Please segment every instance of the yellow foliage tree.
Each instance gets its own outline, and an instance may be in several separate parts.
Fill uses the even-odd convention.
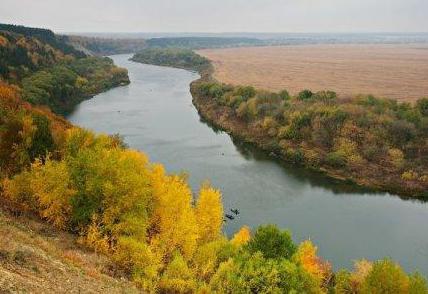
[[[306,240],[300,244],[294,258],[296,262],[300,263],[305,270],[321,282],[325,281],[331,273],[331,268],[330,264],[324,261],[319,257],[317,255],[317,247],[313,245],[313,244],[310,240]]]
[[[216,240],[220,236],[223,219],[223,208],[221,196],[221,192],[209,186],[209,184],[204,184],[201,188],[199,193],[199,197],[197,201],[196,210],[196,218],[197,224],[199,231],[199,242],[204,243]]]
[[[234,236],[231,240],[231,243],[236,246],[239,247],[246,244],[251,238],[251,231],[249,227],[247,226],[243,226]]]
[[[152,225],[153,229],[156,233],[152,235],[151,244],[155,250],[160,252],[167,260],[171,257],[173,252],[179,250],[186,259],[190,259],[196,249],[198,234],[194,210],[192,206],[192,194],[190,189],[186,182],[181,177],[174,175],[170,176],[165,174],[164,168],[160,165],[156,165],[153,169],[152,178],[152,182],[154,202],[154,211],[152,219]]]
[[[217,269],[221,259],[219,256],[219,252],[228,250],[230,245],[229,241],[225,238],[221,238],[217,240],[199,246],[193,257],[192,262],[196,275],[202,280],[208,282]],[[226,256],[222,257],[226,259]]]
[[[166,268],[160,280],[159,285],[159,289],[161,293],[194,293],[196,286],[196,282],[194,279],[194,274],[188,266],[185,259],[179,254],[177,252],[170,263]]]
[[[36,160],[32,165],[31,174],[31,188],[37,200],[38,200],[39,212],[41,216],[51,222],[57,227],[62,229],[66,228],[67,222],[70,218],[72,208],[70,199],[75,195],[76,191],[71,185],[69,173],[65,161],[58,162],[47,159],[44,166],[40,160]]]

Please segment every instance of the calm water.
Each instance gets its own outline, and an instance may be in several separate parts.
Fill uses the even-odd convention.
[[[223,192],[225,210],[238,207],[242,213],[233,221],[229,221],[225,227],[226,233],[230,235],[243,225],[253,227],[271,222],[292,230],[296,241],[310,238],[318,246],[320,255],[333,263],[335,267],[351,267],[353,260],[362,258],[377,259],[388,256],[398,261],[409,271],[419,270],[428,276],[428,204],[416,201],[406,201],[388,194],[374,194],[335,183],[320,176],[303,171],[294,167],[281,165],[245,145],[233,142],[227,134],[215,130],[202,121],[192,104],[189,89],[190,82],[198,78],[197,74],[182,70],[128,62],[129,55],[118,55],[113,57],[116,64],[128,68],[132,84],[128,86],[114,89],[81,104],[68,118],[75,124],[101,132],[120,133],[131,147],[142,150],[148,154],[152,161],[163,163],[170,172],[188,171],[193,189],[197,190],[201,182],[208,179]]]

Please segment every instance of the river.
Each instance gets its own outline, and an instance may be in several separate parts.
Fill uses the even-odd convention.
[[[216,187],[222,190],[225,210],[237,207],[241,212],[234,220],[226,222],[225,231],[230,236],[244,224],[254,228],[261,224],[274,223],[293,232],[293,238],[298,241],[310,238],[318,247],[320,256],[332,262],[335,269],[342,267],[352,268],[353,260],[364,258],[372,260],[389,257],[397,261],[408,271],[419,271],[428,276],[428,204],[419,201],[403,200],[396,196],[385,193],[373,193],[335,182],[322,176],[291,166],[278,163],[251,147],[238,142],[234,143],[226,133],[214,129],[202,121],[193,105],[189,87],[190,82],[198,78],[198,74],[179,69],[140,64],[129,61],[130,55],[116,55],[111,57],[117,65],[129,69],[131,85],[113,89],[80,104],[68,118],[74,124],[100,132],[121,133],[130,147],[144,151],[152,161],[163,163],[169,172],[187,172],[192,187],[196,192],[201,182],[208,180]]]

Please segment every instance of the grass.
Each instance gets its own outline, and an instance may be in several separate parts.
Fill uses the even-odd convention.
[[[27,217],[15,217],[4,211],[0,210],[0,266],[0,293],[14,293],[18,292],[43,293],[135,293],[139,292],[124,276],[119,274],[112,262],[106,257],[84,249],[77,242],[76,236],[53,229],[46,223]]]

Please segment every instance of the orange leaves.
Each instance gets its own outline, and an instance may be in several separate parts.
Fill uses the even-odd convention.
[[[247,226],[243,226],[234,236],[231,241],[232,244],[236,246],[241,246],[246,244],[251,238],[251,232],[249,227]]]
[[[313,245],[312,241],[306,240],[300,244],[297,252],[294,258],[299,262],[306,271],[321,281],[322,281],[328,278],[331,272],[331,267],[329,263],[324,261],[319,257],[317,255],[317,247]]]
[[[8,41],[5,37],[0,35],[0,46],[2,47],[6,47],[8,45]]]

